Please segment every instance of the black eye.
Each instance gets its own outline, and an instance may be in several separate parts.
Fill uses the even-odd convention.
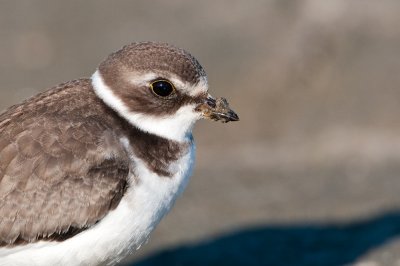
[[[169,81],[165,80],[159,80],[155,81],[150,85],[153,92],[157,95],[162,97],[166,97],[172,94],[174,90],[174,87]]]

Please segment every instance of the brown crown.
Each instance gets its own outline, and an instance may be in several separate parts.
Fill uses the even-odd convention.
[[[124,68],[131,71],[149,71],[147,70],[172,73],[180,77],[184,81],[194,84],[198,82],[200,78],[206,76],[206,74],[204,70],[197,60],[190,54],[184,50],[165,43],[143,42],[138,43],[133,43],[125,46],[117,52],[111,54],[99,67],[100,71],[104,76],[106,71],[116,71],[119,69]]]
[[[143,42],[145,43],[133,43],[124,47],[106,58],[100,65],[98,69],[105,83],[112,89],[114,94],[122,100],[129,110],[134,112],[153,115],[162,115],[175,113],[181,106],[199,100],[177,90],[175,95],[168,100],[159,98],[154,96],[147,86],[138,87],[131,83],[127,77],[139,73],[151,72],[160,74],[159,78],[167,78],[168,75],[173,74],[177,76],[181,80],[193,85],[197,84],[201,78],[207,75],[197,60],[187,52],[182,49],[163,43]]]

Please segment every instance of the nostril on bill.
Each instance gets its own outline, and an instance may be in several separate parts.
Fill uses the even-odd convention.
[[[216,109],[216,100],[212,98],[207,98],[206,101],[207,105],[214,109],[215,107]]]

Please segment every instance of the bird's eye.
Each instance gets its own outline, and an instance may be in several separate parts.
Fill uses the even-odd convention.
[[[155,94],[162,97],[166,97],[172,94],[174,90],[174,86],[169,81],[165,80],[158,80],[151,83],[150,87]]]

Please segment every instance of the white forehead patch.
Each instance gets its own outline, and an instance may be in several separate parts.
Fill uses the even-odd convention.
[[[198,83],[193,85],[188,82],[185,82],[181,80],[175,76],[171,76],[169,80],[180,90],[184,92],[186,94],[190,96],[196,96],[205,93],[207,93],[208,89],[208,82],[206,77],[201,77]]]
[[[194,104],[190,105],[184,105],[173,114],[159,117],[130,111],[123,101],[115,95],[111,88],[107,86],[98,70],[92,75],[92,84],[96,95],[104,101],[107,105],[113,109],[129,122],[133,125],[142,130],[165,138],[177,141],[186,141],[190,139],[190,135],[195,122],[201,118],[201,114],[194,110],[196,106]],[[145,77],[149,78],[151,75],[141,76],[141,83]]]

